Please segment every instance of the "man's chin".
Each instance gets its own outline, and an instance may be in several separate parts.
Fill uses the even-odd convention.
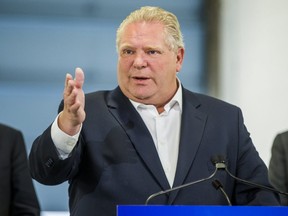
[[[145,104],[150,104],[149,102],[151,97],[148,96],[144,94],[135,94],[129,99],[131,99],[137,102]]]

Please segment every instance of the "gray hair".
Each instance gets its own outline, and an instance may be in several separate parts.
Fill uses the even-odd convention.
[[[180,29],[180,25],[177,18],[174,14],[163,9],[158,7],[144,6],[146,7],[142,7],[139,9],[134,11],[124,19],[117,30],[116,37],[116,48],[118,53],[118,51],[122,34],[126,26],[129,24],[137,22],[158,22],[163,23],[166,37],[166,43],[170,49],[176,52],[179,48],[184,48],[183,36]]]

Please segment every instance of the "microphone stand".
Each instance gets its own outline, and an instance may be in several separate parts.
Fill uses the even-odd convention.
[[[220,156],[219,155],[218,159],[212,159],[212,161],[215,165],[216,169],[223,169],[227,172],[229,176],[238,181],[244,184],[252,186],[263,189],[274,192],[280,194],[288,196],[288,193],[286,192],[280,191],[268,186],[262,185],[252,182],[239,178],[233,175],[228,169],[225,162],[224,157]]]
[[[224,196],[227,201],[228,205],[231,206],[232,206],[232,204],[229,198],[229,197],[225,191],[223,187],[223,186],[220,181],[216,179],[216,180],[213,181],[212,184],[215,188],[217,190],[219,189]]]
[[[149,201],[154,198],[163,194],[169,193],[173,191],[181,189],[185,187],[186,187],[199,183],[206,181],[214,177],[217,172],[218,169],[216,165],[216,167],[214,171],[209,177],[198,180],[184,184],[173,188],[158,192],[153,194],[148,197],[145,203],[145,205],[148,205]]]

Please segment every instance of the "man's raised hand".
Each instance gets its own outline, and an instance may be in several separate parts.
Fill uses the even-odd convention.
[[[64,102],[64,109],[60,114],[58,120],[58,125],[61,130],[68,134],[72,136],[79,132],[82,123],[85,119],[86,114],[84,110],[85,102],[85,95],[83,90],[84,78],[84,73],[81,68],[75,68],[75,78],[73,78],[71,74],[66,74],[64,93],[63,92]]]

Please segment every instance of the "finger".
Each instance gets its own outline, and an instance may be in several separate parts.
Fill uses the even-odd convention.
[[[64,98],[65,98],[70,95],[73,88],[73,86],[72,88],[73,84],[71,84],[71,79],[73,82],[73,78],[71,74],[67,73],[66,76],[65,81],[64,94]]]
[[[81,104],[78,102],[76,102],[70,106],[69,109],[70,112],[74,113],[74,115],[77,115],[78,111],[82,108]]]
[[[77,95],[75,91],[72,90],[70,91],[67,90],[66,93],[64,100],[64,103],[69,107],[73,105],[75,103]]]
[[[71,74],[67,73],[66,75],[65,82],[65,89],[68,85],[69,80],[72,80],[73,78]]]
[[[66,83],[66,85],[64,91],[64,98],[66,98],[71,95],[72,92],[74,88],[74,81],[69,78]]]
[[[78,88],[82,88],[82,87],[84,83],[84,79],[85,79],[83,70],[80,68],[76,68],[75,71],[75,79],[76,87]]]

